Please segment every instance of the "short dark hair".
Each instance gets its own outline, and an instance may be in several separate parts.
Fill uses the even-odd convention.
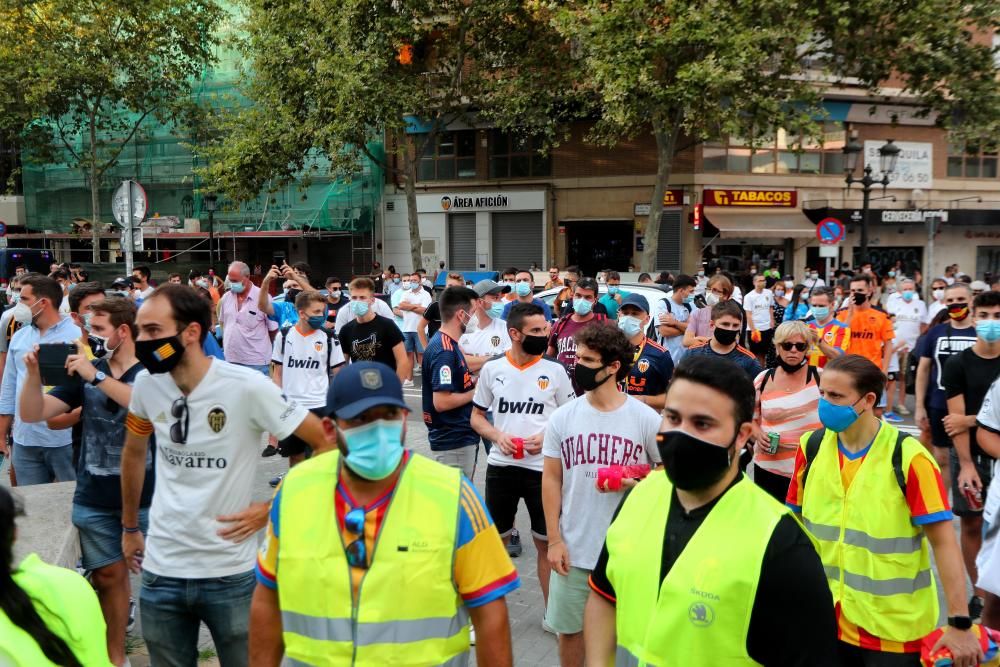
[[[564,270],[565,273],[573,273],[578,275],[579,277],[580,273],[579,267],[575,265],[570,265],[572,266],[567,266]]]
[[[149,268],[143,265],[133,267],[133,272],[139,272],[143,279],[147,281],[151,278],[151,272]]]
[[[675,367],[668,393],[676,384],[678,379],[706,386],[729,397],[733,403],[733,415],[737,428],[743,424],[753,421],[755,394],[754,386],[747,375],[733,362],[725,358],[709,355],[699,356],[687,355]]]
[[[519,270],[515,267],[508,267],[501,272],[501,277],[509,275],[514,275],[515,277]]]
[[[638,281],[641,282],[645,280],[650,280],[652,279],[650,274],[646,272],[642,272],[638,277]]]
[[[605,272],[605,280],[621,280],[620,274],[616,271],[612,271]]]
[[[442,322],[447,322],[454,318],[459,310],[471,310],[472,301],[479,297],[474,291],[465,287],[452,286],[443,290],[439,299],[439,306]]]
[[[99,294],[103,296],[105,292],[100,283],[96,282],[87,282],[77,284],[68,294],[68,301],[71,312],[79,314],[82,301],[87,297]]]
[[[604,365],[608,365],[616,361],[620,362],[620,367],[616,375],[616,381],[622,381],[627,376],[631,366],[634,354],[634,349],[626,336],[617,325],[603,321],[594,321],[576,332],[574,339],[577,345],[583,345],[598,352]]]
[[[136,314],[137,310],[134,303],[129,299],[121,297],[108,297],[94,304],[90,309],[94,312],[108,315],[112,326],[116,329],[123,325],[128,325],[132,338],[135,339],[137,335],[137,328],[135,324]]]
[[[329,276],[331,277],[327,277],[324,284],[328,286],[333,283],[339,283],[343,284],[341,279],[335,276]]]
[[[743,312],[740,306],[733,299],[727,299],[716,304],[712,307],[711,314],[711,321],[715,321],[724,316],[732,316],[738,319],[742,320]]]
[[[528,303],[516,302],[510,309],[506,320],[508,329],[514,329],[520,331],[526,318],[537,315],[544,315],[544,310],[539,306],[533,303]]]
[[[181,274],[179,273],[174,272],[175,273],[170,273],[168,276],[168,280],[171,280],[175,278],[181,279]]]
[[[1000,306],[1000,292],[992,291],[985,291],[974,297],[972,306],[973,312],[978,308],[990,308]]]
[[[169,283],[160,286],[148,297],[146,301],[159,297],[166,299],[170,305],[173,318],[177,324],[179,332],[191,324],[197,324],[201,327],[200,336],[200,342],[204,343],[205,338],[211,328],[212,322],[211,308],[195,289],[188,286]]]
[[[38,299],[45,298],[51,302],[54,308],[58,310],[61,305],[63,297],[63,289],[55,279],[36,273],[28,273],[23,276],[21,280],[22,289],[26,286],[31,286],[33,295]]]
[[[857,274],[851,277],[849,283],[864,282],[867,286],[871,286],[873,282],[873,278],[870,274],[860,273],[862,274]]]
[[[824,369],[824,374],[833,371],[846,373],[851,376],[854,387],[863,395],[873,392],[878,400],[884,391],[886,378],[881,369],[867,358],[856,354],[846,354],[829,360]]]
[[[189,272],[188,277],[190,281],[194,281],[198,278],[203,277],[202,271],[198,269],[191,269]]]
[[[584,289],[593,291],[595,295],[599,295],[599,286],[595,279],[590,277],[582,277],[577,282],[574,289]]]
[[[822,287],[814,287],[809,297],[810,298],[818,296],[826,296],[832,303],[835,299],[835,292],[833,288],[824,286]]]
[[[50,277],[56,280],[67,280],[71,277],[69,273],[65,268],[60,268],[50,274],[49,278]]]
[[[696,280],[691,276],[686,274],[680,274],[674,279],[673,288],[676,290],[689,287],[695,287],[697,284]]]

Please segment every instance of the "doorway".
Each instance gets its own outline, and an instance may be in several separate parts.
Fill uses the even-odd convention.
[[[628,270],[633,258],[634,234],[634,222],[621,220],[602,221],[589,220],[566,222],[567,236],[567,257],[569,265],[578,265],[583,275],[594,276],[601,270],[607,269],[623,272]]]

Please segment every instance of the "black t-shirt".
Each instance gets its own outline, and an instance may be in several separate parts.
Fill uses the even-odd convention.
[[[120,468],[125,436],[125,421],[128,410],[109,398],[101,389],[86,382],[79,382],[73,385],[54,387],[49,394],[67,404],[71,410],[82,406],[81,433],[81,449],[77,467],[77,479],[73,502],[83,506],[118,510],[122,509]],[[147,451],[145,476],[139,507],[150,507],[154,486],[154,442],[151,437]],[[134,384],[135,378],[144,367],[137,362],[117,380],[130,385]],[[93,366],[110,377],[114,377],[106,360],[95,360]]]
[[[365,323],[359,322],[356,318],[350,321],[342,327],[339,337],[342,349],[350,358],[352,362],[357,361],[376,361],[387,365],[395,370],[396,362],[393,347],[403,342],[403,336],[398,326],[390,319],[377,315],[372,321]]]
[[[439,304],[436,300],[425,309],[422,317],[428,321],[427,330],[427,335],[429,341],[440,328],[442,323]]]
[[[815,667],[840,665],[837,659],[837,630],[833,601],[821,561],[808,537],[792,516],[784,516],[777,524],[765,551],[746,642],[748,654],[756,661],[766,666]],[[740,474],[719,498],[706,505],[688,512],[684,510],[674,490],[665,531],[660,572],[661,583],[718,500],[744,477]],[[606,543],[591,576],[591,584],[608,598],[613,599],[617,596],[607,577],[608,553]]]
[[[332,324],[335,323],[337,314],[341,308],[347,306],[350,302],[349,298],[342,296],[337,303],[328,303],[328,312],[327,321]]]
[[[965,395],[965,415],[977,415],[988,391],[993,382],[1000,374],[1000,357],[992,359],[981,358],[971,347],[947,358],[942,375],[942,381],[947,399],[960,395]],[[972,455],[988,456],[978,446],[976,439],[976,427],[969,428],[970,450]]]

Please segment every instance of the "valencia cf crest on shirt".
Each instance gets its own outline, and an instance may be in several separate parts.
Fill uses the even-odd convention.
[[[207,418],[208,424],[214,433],[219,434],[225,426],[227,419],[226,413],[224,411],[221,407],[216,407],[210,411]]]
[[[550,379],[548,376],[542,375],[537,378],[537,385],[539,389],[543,391],[547,389],[550,383]]]
[[[321,341],[315,341],[314,344],[314,348],[317,352],[321,352],[323,349],[323,342]]]
[[[637,365],[637,369],[639,373],[644,373],[648,370],[649,366],[649,360],[643,358],[638,361]]]
[[[490,340],[492,345],[494,348],[499,347],[501,343],[501,339],[500,336],[492,336]]]

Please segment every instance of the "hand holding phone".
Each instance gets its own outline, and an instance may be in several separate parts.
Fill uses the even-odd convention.
[[[78,383],[80,378],[67,372],[67,360],[70,355],[78,353],[76,343],[55,343],[53,344],[42,344],[38,346],[38,362],[42,383],[46,386],[63,386]]]

